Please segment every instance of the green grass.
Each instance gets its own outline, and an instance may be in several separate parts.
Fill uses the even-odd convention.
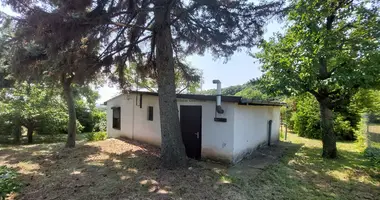
[[[66,142],[67,136],[67,134],[63,134],[45,135],[41,135],[35,134],[33,137],[33,144],[44,144],[62,142]],[[13,137],[12,135],[0,135],[0,144],[14,144]],[[77,133],[76,140],[78,141],[85,140],[86,136],[86,133],[79,133],[78,135]],[[23,135],[21,139],[21,144],[27,144],[27,139],[26,135]]]
[[[274,159],[271,165],[259,168],[249,165],[243,167],[240,174],[231,173],[228,167],[217,163],[191,161],[191,168],[172,170],[164,170],[159,168],[159,149],[151,146],[134,142],[114,139],[103,141],[78,144],[75,149],[63,149],[61,143],[55,144],[28,145],[12,146],[8,145],[0,146],[0,165],[5,165],[18,169],[24,183],[29,185],[20,192],[21,199],[40,199],[44,196],[49,200],[57,197],[79,199],[85,198],[100,199],[171,199],[229,199],[323,199],[380,199],[380,165],[376,165],[363,153],[366,148],[364,144],[365,139],[361,139],[356,142],[338,142],[339,158],[334,160],[324,159],[320,156],[322,149],[321,141],[303,138],[289,132],[287,141],[282,143],[280,157],[284,151],[283,157]],[[71,193],[76,185],[81,188],[75,193]],[[60,135],[61,140],[65,141],[67,135]],[[46,138],[39,138],[44,142],[51,141]],[[261,161],[267,161],[272,159],[268,156]],[[39,188],[46,188],[46,191],[55,191],[47,193]],[[62,184],[73,186],[62,188]]]
[[[253,180],[248,177],[235,182],[247,193],[249,197],[257,199],[378,199],[380,196],[380,167],[375,165],[363,155],[363,149],[360,144],[349,142],[339,142],[337,145],[339,152],[339,158],[334,160],[324,159],[321,156],[321,141],[311,139],[301,138],[294,134],[288,134],[288,140],[295,146],[288,149],[287,153],[280,162],[271,166]]]

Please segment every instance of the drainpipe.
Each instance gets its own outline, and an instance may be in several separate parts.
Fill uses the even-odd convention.
[[[222,114],[224,113],[224,111],[221,106],[221,95],[222,97],[221,88],[221,82],[218,80],[213,80],[213,83],[216,84],[217,84],[217,88],[216,101],[216,109],[217,113]]]

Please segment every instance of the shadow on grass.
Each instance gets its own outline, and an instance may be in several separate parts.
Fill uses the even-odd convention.
[[[21,174],[21,180],[25,186],[15,199],[176,199],[180,198],[187,199],[228,199],[238,193],[237,189],[229,185],[218,184],[219,177],[218,170],[200,167],[191,163],[192,168],[167,171],[159,168],[158,148],[132,141],[126,140],[111,139],[104,141],[82,144],[73,149],[65,149],[62,144],[31,145],[0,148],[0,165],[4,164],[16,168]]]
[[[45,135],[39,135],[37,134],[33,136],[33,144],[46,144],[62,142],[66,142],[67,138],[67,134],[63,134]],[[16,144],[12,135],[0,135],[0,144],[5,145],[29,145],[27,139],[28,138],[24,135],[21,137],[20,144]],[[85,138],[85,133],[79,133],[81,134],[77,134],[77,136],[76,140],[79,141],[84,140]]]
[[[379,178],[380,171],[378,167],[372,167],[370,161],[364,157],[362,153],[358,153],[344,150],[339,151],[339,158],[334,160],[321,158],[321,147],[310,147],[304,146],[300,149],[295,151],[289,151],[280,163],[275,164],[268,168],[254,180],[250,180],[248,186],[256,189],[254,190],[247,190],[251,196],[257,199],[351,199],[377,199],[380,195],[379,182]]]

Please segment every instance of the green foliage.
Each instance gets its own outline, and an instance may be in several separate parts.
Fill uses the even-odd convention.
[[[89,141],[99,141],[107,139],[108,136],[106,132],[91,132],[86,134],[86,139]]]
[[[21,125],[28,129],[36,131],[40,134],[53,134],[58,132],[67,125],[68,117],[66,113],[66,108],[63,100],[60,96],[60,90],[46,86],[42,84],[30,84],[23,82],[19,83],[15,83],[13,88],[0,89],[0,99],[1,103],[0,114],[0,119],[5,119],[0,121],[0,134],[10,134],[12,129],[16,126],[15,122],[20,121]]]
[[[246,87],[246,88],[235,94],[235,96],[240,96],[244,98],[250,99],[261,100],[267,100],[268,98],[268,96],[259,90],[252,87]]]
[[[81,86],[75,85],[74,88],[75,105],[76,115],[78,121],[82,127],[81,132],[106,131],[105,130],[106,123],[103,122],[106,120],[106,113],[102,110],[96,107],[96,102],[99,98],[100,94],[89,86]]]
[[[287,115],[291,115],[289,128],[293,129],[294,132],[303,137],[318,139],[322,139],[322,134],[320,124],[320,116],[319,107],[318,103],[313,96],[309,95],[303,95],[297,98],[294,98],[294,102],[287,102],[297,106],[292,113],[292,111],[288,111]],[[355,113],[343,113],[335,112],[334,121],[334,132],[336,133],[339,140],[355,140],[356,138],[355,133],[358,128],[358,126],[360,119],[360,115],[356,115]]]
[[[17,179],[18,174],[17,174],[15,170],[12,169],[5,166],[0,166],[0,197],[3,199],[5,199],[10,193],[19,191],[19,190],[21,187],[21,185]]]
[[[295,112],[291,113],[291,117],[290,122],[291,120],[293,124],[293,128],[294,132],[298,134],[299,136],[311,138],[321,139],[320,124],[320,119],[319,114],[318,103],[311,97],[307,95],[304,96],[306,97],[301,97],[297,100],[296,105],[297,103],[297,109]]]
[[[95,122],[94,129],[94,131],[98,132],[102,132],[106,131],[107,126],[106,113],[105,111],[98,109],[96,109],[93,113],[93,118]]]
[[[271,98],[270,97],[265,89],[259,86],[260,79],[253,79],[253,80],[246,83],[242,85],[231,86],[224,88],[222,88],[222,95],[231,96],[240,96],[247,99],[263,100],[267,100]],[[207,90],[199,92],[197,92],[201,94],[212,95],[216,95],[216,89],[209,89],[211,90]]]
[[[246,88],[247,83],[243,85],[239,85],[226,87],[227,88],[222,88],[222,95],[231,96],[232,96]],[[210,90],[206,90],[198,92],[196,92],[200,94],[211,95],[216,95],[216,89],[208,89]]]
[[[380,148],[370,147],[369,147],[365,149],[364,154],[371,162],[372,163],[375,165],[380,165]]]
[[[262,44],[263,51],[255,55],[263,65],[265,86],[272,92],[289,95],[295,95],[301,93],[310,92],[316,95],[323,95],[333,99],[340,99],[343,95],[354,92],[359,88],[368,88],[378,86],[380,69],[377,65],[380,58],[379,46],[380,34],[379,16],[374,4],[342,2],[335,0],[330,1],[314,0],[297,0],[292,2],[295,8],[288,15],[289,23],[285,35],[278,34]],[[331,27],[328,23],[334,23]]]

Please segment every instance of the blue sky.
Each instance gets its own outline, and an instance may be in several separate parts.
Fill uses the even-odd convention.
[[[256,62],[248,53],[247,50],[240,52],[236,52],[226,64],[223,59],[214,60],[211,54],[205,53],[205,56],[193,55],[188,57],[187,60],[191,65],[193,67],[199,68],[203,73],[203,80],[202,90],[211,89],[215,87],[211,80],[218,79],[222,82],[222,87],[227,87],[229,86],[243,84],[253,78],[260,77],[261,75],[260,67],[260,63]],[[107,100],[118,94],[120,91],[116,88],[106,85],[98,89],[101,97],[98,101],[98,103],[102,103]],[[276,22],[271,22],[266,28],[266,33],[263,35],[266,40],[276,32],[281,32],[283,25]],[[10,9],[6,7],[0,6],[0,10],[7,13],[11,13]],[[248,52],[256,52],[259,50],[255,48]]]

